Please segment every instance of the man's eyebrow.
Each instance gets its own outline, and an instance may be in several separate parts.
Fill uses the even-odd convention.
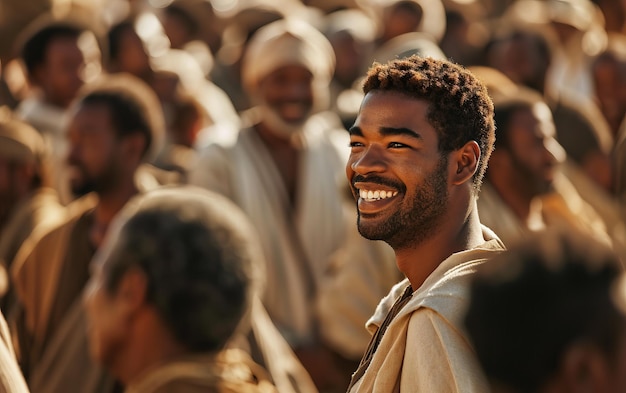
[[[417,139],[421,139],[421,135],[413,130],[405,127],[401,127],[397,128],[393,127],[380,127],[379,131],[382,136],[405,135]],[[363,133],[360,127],[354,126],[349,129],[349,134],[352,136],[363,136]]]
[[[361,128],[357,126],[353,126],[348,129],[350,136],[361,136],[362,138],[363,134]]]
[[[404,135],[413,138],[420,139],[422,138],[420,134],[411,129],[404,127],[394,128],[396,127],[380,127],[379,131],[381,135],[385,136]]]

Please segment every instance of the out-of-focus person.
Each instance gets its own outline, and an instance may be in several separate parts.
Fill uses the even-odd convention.
[[[86,80],[97,75],[99,71],[100,52],[95,35],[86,27],[72,17],[58,18],[47,14],[38,18],[25,28],[20,39],[20,58],[25,68],[28,81],[31,87],[30,92],[20,103],[15,111],[18,116],[41,133],[51,154],[53,185],[59,194],[62,203],[66,204],[73,199],[69,189],[67,177],[67,168],[64,162],[68,149],[66,133],[67,121],[67,110]]]
[[[603,244],[571,230],[542,232],[512,246],[506,251],[479,268],[473,280],[469,294],[470,300],[465,319],[465,327],[494,393],[548,392],[622,392],[626,390],[626,276],[618,256]]]
[[[65,212],[54,189],[50,187],[47,161],[47,152],[43,139],[39,133],[29,125],[15,118],[8,108],[0,108],[0,198],[0,263],[2,267],[2,303],[2,310],[6,314],[11,312],[14,300],[9,279],[7,274],[18,251],[29,237],[34,237],[63,220]]]
[[[90,351],[93,358],[113,374],[124,386],[127,393],[189,392],[262,393],[276,392],[265,371],[244,351],[225,348],[232,336],[238,332],[251,307],[254,290],[254,264],[258,262],[258,244],[254,242],[254,233],[242,212],[226,198],[200,189],[188,188],[167,188],[149,192],[129,204],[120,214],[102,247],[91,262],[93,272],[84,296]]]
[[[341,173],[345,156],[339,152],[347,144],[347,133],[335,115],[324,110],[328,104],[328,85],[333,74],[334,58],[331,46],[321,32],[306,22],[296,19],[285,19],[263,26],[250,40],[243,58],[242,79],[248,95],[255,106],[249,113],[249,125],[240,131],[236,141],[212,143],[202,150],[200,158],[190,174],[190,182],[226,195],[245,211],[259,234],[267,264],[267,284],[261,298],[272,320],[298,355],[320,388],[325,384],[335,385],[346,378],[334,368],[319,340],[314,312],[314,303],[330,257],[341,245],[345,231],[341,193],[345,186]]]
[[[151,89],[138,79],[129,75],[107,76],[85,89],[72,109],[68,131],[69,147],[68,161],[73,194],[84,196],[68,206],[68,213],[64,221],[21,249],[13,264],[11,274],[14,281],[19,311],[13,322],[15,339],[18,343],[19,360],[31,390],[37,392],[80,391],[85,392],[109,392],[115,382],[89,360],[80,297],[89,276],[89,262],[105,237],[109,224],[126,203],[145,189],[137,175],[142,162],[154,156],[163,137],[163,119],[159,102]]]

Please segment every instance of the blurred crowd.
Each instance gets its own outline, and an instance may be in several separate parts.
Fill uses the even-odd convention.
[[[158,378],[141,378],[133,350],[156,356],[152,348],[229,349],[222,360],[211,359],[225,370],[233,363],[246,364],[260,392],[344,392],[370,338],[364,326],[380,300],[401,277],[391,249],[384,243],[365,240],[357,233],[354,204],[345,175],[349,138],[362,99],[361,80],[372,63],[413,55],[451,60],[470,69],[486,85],[495,107],[496,142],[478,201],[480,220],[509,245],[547,228],[575,228],[626,257],[626,0],[3,0],[0,7],[0,304],[8,324],[2,332],[9,358],[13,357],[32,392],[148,392]],[[244,283],[252,292],[243,306],[222,277],[211,298],[234,314],[212,320],[215,325],[225,318],[217,344],[205,345],[208,338],[187,330],[173,338],[159,331],[187,324],[204,327],[202,320],[185,319],[195,297],[162,300],[154,295],[165,287],[202,285],[198,280],[157,269],[148,283],[115,279],[115,267],[94,268],[94,261],[107,258],[113,237],[139,256],[183,258],[176,246],[157,248],[194,235],[165,231],[166,221],[136,227],[155,236],[139,245],[128,245],[110,233],[124,211],[154,189],[179,189],[171,199],[185,208],[179,214],[201,215],[202,208],[191,195],[205,191],[225,196],[224,209],[240,209],[249,225],[254,277]],[[186,310],[161,324],[140,313],[132,314],[134,290],[142,285],[151,301]],[[115,307],[90,292],[109,273],[124,296]]]

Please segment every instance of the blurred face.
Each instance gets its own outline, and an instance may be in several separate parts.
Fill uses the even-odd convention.
[[[354,125],[350,130],[350,141],[351,151],[346,170],[357,205],[359,232],[368,239],[386,241],[395,249],[420,242],[434,233],[442,220],[448,199],[447,156],[442,156],[438,148],[438,134],[427,119],[428,103],[394,92],[373,91],[366,95]]]
[[[121,36],[119,46],[120,50],[116,61],[117,65],[116,72],[127,72],[139,77],[143,77],[150,70],[150,66],[148,54],[146,52],[143,42],[139,36],[134,30],[129,28],[124,31]]]
[[[609,123],[614,134],[616,136],[626,113],[626,64],[621,64],[616,61],[607,60],[605,61],[599,61],[593,68],[593,78],[595,90],[595,97],[603,114]]]
[[[403,34],[418,31],[422,21],[423,13],[422,9],[416,4],[409,2],[398,2],[400,3],[392,7],[385,16],[384,25],[383,40],[387,41]]]
[[[347,88],[351,87],[353,83],[360,75],[362,71],[362,66],[364,57],[364,43],[360,42],[347,32],[341,32],[329,38],[334,51],[336,60],[334,79]]]
[[[300,129],[312,113],[313,107],[313,74],[305,67],[298,65],[291,65],[278,68],[267,76],[259,83],[258,94],[265,110],[263,121],[271,128],[279,132],[288,133],[296,129]]]
[[[520,33],[514,35],[495,44],[490,52],[489,61],[490,65],[502,72],[516,83],[531,87],[539,91],[543,91],[544,77],[549,66],[549,59],[544,58],[538,49],[536,39],[529,35]]]
[[[51,41],[47,49],[44,63],[36,70],[36,80],[44,92],[48,102],[62,108],[67,108],[76,96],[78,91],[83,86],[83,72],[85,65],[85,60],[84,55],[78,45],[78,39],[69,37],[60,37]]]
[[[508,134],[508,151],[514,166],[517,170],[521,185],[536,195],[541,195],[551,190],[553,182],[557,164],[563,160],[565,154],[562,148],[555,140],[555,131],[550,110],[544,103],[537,103],[533,107],[520,109],[511,117]]]
[[[71,119],[67,134],[69,141],[69,154],[67,161],[69,168],[71,188],[74,194],[79,196],[91,192],[103,193],[112,189],[116,184],[122,172],[120,145],[122,141],[117,135],[111,122],[110,111],[105,105],[97,104],[80,106]]]

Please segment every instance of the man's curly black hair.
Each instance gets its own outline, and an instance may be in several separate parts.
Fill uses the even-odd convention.
[[[475,192],[479,191],[482,180],[495,140],[494,110],[492,102],[485,87],[472,73],[460,66],[448,61],[422,57],[416,55],[406,58],[396,59],[384,64],[375,63],[370,69],[363,84],[363,90],[365,94],[373,90],[393,91],[403,93],[410,97],[429,102],[428,119],[439,134],[439,149],[443,154],[460,148],[469,141],[474,140],[480,146],[481,155],[473,181]]]

